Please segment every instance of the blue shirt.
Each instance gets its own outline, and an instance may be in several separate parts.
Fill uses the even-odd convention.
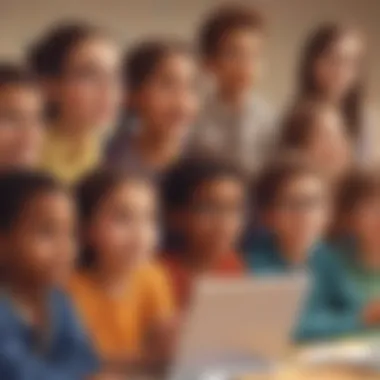
[[[6,380],[82,380],[97,372],[98,364],[97,359],[92,348],[73,311],[69,301],[64,294],[56,290],[48,296],[47,302],[50,315],[49,332],[45,343],[41,346],[36,339],[36,333],[25,320],[16,311],[11,299],[5,294],[0,295],[0,378]]]

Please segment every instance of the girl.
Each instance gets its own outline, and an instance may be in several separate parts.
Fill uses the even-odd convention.
[[[161,174],[183,154],[185,140],[198,108],[198,101],[196,87],[196,66],[194,58],[188,48],[181,43],[170,41],[147,41],[133,49],[126,58],[124,71],[126,84],[129,89],[130,105],[131,111],[135,116],[137,124],[133,127],[121,129],[111,141],[108,147],[107,164],[112,167],[131,168],[140,170],[154,177]]]
[[[298,88],[298,96],[299,100],[314,98],[324,101],[340,109],[344,117],[349,132],[356,142],[356,152],[360,161],[366,163],[371,161],[375,152],[373,144],[374,130],[369,122],[365,107],[363,82],[364,50],[363,38],[355,31],[335,24],[327,24],[314,31],[306,43],[301,60]]]
[[[20,171],[0,174],[0,229],[2,258],[7,269],[2,279],[2,292],[0,298],[0,371],[2,378],[9,380],[37,379],[42,380],[81,380],[97,372],[97,360],[66,296],[59,290],[58,285],[65,281],[74,258],[76,245],[75,236],[75,218],[74,205],[68,194],[52,179],[44,175]]]
[[[335,338],[350,335],[356,335],[375,331],[380,332],[380,255],[379,251],[380,243],[379,231],[380,225],[380,179],[377,173],[354,171],[342,182],[336,207],[337,215],[336,220],[337,226],[328,251],[321,252],[316,256],[312,266],[314,277],[314,288],[311,295],[298,332],[298,337],[303,340]]]
[[[140,177],[125,177],[112,172],[97,172],[87,177],[78,187],[77,197],[82,229],[83,243],[80,269],[71,281],[70,290],[79,310],[93,337],[98,351],[106,367],[116,371],[130,369],[130,366],[154,364],[167,358],[170,338],[169,329],[173,313],[173,307],[170,291],[163,273],[156,264],[151,264],[149,259],[157,244],[157,212],[156,195],[150,184]]]
[[[254,192],[254,201],[259,220],[263,229],[257,238],[252,243],[247,253],[247,263],[252,273],[265,274],[284,273],[306,268],[310,257],[318,250],[323,248],[320,242],[324,234],[329,217],[329,208],[327,186],[321,175],[300,155],[289,155],[285,153],[280,160],[275,160],[264,167],[256,182]]]
[[[245,200],[245,184],[243,179],[235,169],[220,163],[192,159],[181,162],[171,169],[163,182],[163,193],[168,229],[173,239],[172,245],[163,257],[163,262],[176,294],[176,303],[180,310],[189,307],[192,291],[192,285],[198,276],[206,273],[225,276],[238,276],[243,274],[244,268],[239,256],[236,252],[239,238],[243,229]]]
[[[42,167],[55,175],[66,183],[71,184],[76,181],[84,174],[95,167],[101,159],[102,141],[106,129],[112,126],[117,115],[120,97],[119,52],[114,43],[101,31],[91,25],[83,24],[68,24],[59,26],[51,30],[47,34],[34,48],[31,53],[30,60],[31,66],[38,75],[46,91],[49,107],[50,126],[44,146],[41,163]]]
[[[280,148],[286,150],[293,150],[300,151],[325,177],[330,184],[336,184],[346,173],[350,169],[353,159],[353,145],[352,140],[348,134],[346,129],[346,125],[339,111],[334,107],[325,102],[317,101],[305,101],[294,108],[287,117],[284,122],[280,139]]]

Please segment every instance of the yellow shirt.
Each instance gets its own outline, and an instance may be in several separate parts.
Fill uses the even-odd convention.
[[[137,356],[143,351],[147,330],[156,323],[167,321],[173,316],[174,308],[172,296],[163,269],[158,265],[146,264],[135,271],[129,278],[123,294],[114,299],[104,291],[89,274],[76,274],[69,285],[69,290],[80,315],[89,332],[100,355],[105,358],[119,357],[123,355]]]
[[[70,185],[80,180],[82,176],[94,169],[100,162],[102,154],[102,145],[100,136],[92,136],[83,142],[81,149],[77,149],[73,145],[73,140],[66,138],[53,130],[49,130],[46,135],[42,151],[41,168],[52,174],[65,183]]]

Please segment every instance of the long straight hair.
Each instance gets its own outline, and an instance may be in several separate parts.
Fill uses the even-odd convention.
[[[299,69],[298,88],[298,99],[313,98],[319,98],[321,94],[321,90],[318,85],[315,77],[314,70],[315,65],[318,59],[322,57],[332,46],[335,43],[353,31],[333,23],[323,25],[314,31],[308,39],[304,48]],[[361,127],[364,91],[363,78],[360,78],[350,91],[344,97],[342,105],[342,112],[347,124],[348,131],[355,140],[361,135]]]

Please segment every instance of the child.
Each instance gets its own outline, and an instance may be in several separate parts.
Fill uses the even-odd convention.
[[[188,307],[191,295],[192,284],[198,275],[206,273],[230,276],[241,275],[244,271],[243,265],[236,251],[237,244],[243,228],[243,219],[245,204],[245,189],[243,179],[235,169],[219,163],[197,160],[184,160],[172,168],[165,179],[163,185],[163,195],[169,232],[177,239],[175,247],[171,247],[165,255],[163,261],[172,282],[172,287],[176,293],[177,306],[181,309]]]
[[[174,163],[183,154],[185,142],[190,127],[197,111],[198,101],[196,89],[196,66],[194,58],[190,51],[184,44],[173,41],[156,41],[152,40],[141,44],[134,48],[126,57],[124,70],[125,80],[129,93],[130,112],[134,114],[136,121],[134,126],[125,126],[117,132],[109,144],[107,162],[108,166],[126,169],[133,169],[141,171],[154,178],[158,176]]]
[[[355,153],[361,163],[370,164],[376,157],[377,143],[376,127],[373,122],[366,103],[365,76],[365,45],[363,37],[355,30],[333,23],[329,23],[320,26],[312,32],[307,40],[301,56],[298,86],[298,101],[311,98],[320,100],[340,109],[344,118],[348,131],[355,142]]]
[[[206,100],[200,119],[198,127],[195,131],[193,142],[194,154],[200,154],[208,157],[228,159],[245,169],[249,173],[256,172],[272,149],[275,139],[275,127],[273,113],[271,109],[255,91],[262,70],[263,51],[265,28],[262,16],[255,10],[249,7],[239,6],[231,6],[219,9],[208,18],[201,29],[199,41],[200,49],[206,70],[214,80],[215,89]]]
[[[75,238],[75,214],[72,200],[63,188],[48,176],[21,171],[0,174],[0,218],[1,252],[7,272],[2,273],[2,292],[0,298],[0,369],[1,377],[8,380],[36,379],[41,380],[83,380],[97,371],[97,361],[89,343],[76,318],[69,301],[58,287],[66,278],[74,258],[76,245]]]
[[[106,367],[115,371],[157,363],[161,360],[165,360],[169,354],[170,329],[174,310],[170,290],[162,270],[157,264],[151,263],[150,257],[156,246],[158,232],[156,194],[151,185],[144,178],[121,176],[112,172],[96,172],[84,179],[78,188],[77,197],[83,237],[83,249],[80,269],[71,281],[70,290],[79,310],[93,337],[98,351]]]
[[[380,225],[380,179],[378,173],[359,171],[354,171],[342,182],[337,202],[337,229],[331,242],[329,251],[321,252],[316,256],[312,266],[314,277],[314,287],[300,325],[297,337],[302,340],[323,339],[330,339],[356,335],[375,331],[380,332],[380,237],[379,233]]]
[[[41,93],[33,76],[24,69],[13,64],[8,64],[2,63],[0,66],[0,171],[13,167],[28,167],[35,166],[38,161],[42,143],[43,123],[43,105]]]
[[[68,184],[72,184],[100,163],[103,139],[108,127],[112,127],[118,112],[120,97],[119,52],[114,43],[101,31],[88,24],[68,24],[58,26],[48,32],[44,39],[34,47],[30,57],[31,65],[39,77],[46,91],[49,104],[48,113],[51,120],[43,150],[41,166]]]
[[[304,154],[325,177],[330,184],[336,184],[347,172],[350,168],[354,157],[352,139],[347,132],[345,124],[338,109],[326,103],[319,101],[305,101],[294,108],[285,120],[283,126],[280,139],[280,148],[284,150],[297,150]]]
[[[301,155],[288,155],[284,153],[281,158],[268,164],[259,176],[255,188],[255,194],[254,198],[259,220],[266,230],[254,243],[249,250],[247,257],[249,268],[253,273],[264,274],[284,273],[301,269],[307,266],[309,258],[314,251],[320,248],[320,242],[327,224],[329,213],[327,187],[323,178]]]

